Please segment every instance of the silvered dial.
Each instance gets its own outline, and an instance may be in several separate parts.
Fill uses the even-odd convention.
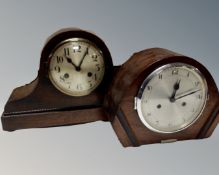
[[[49,68],[49,76],[51,81],[56,88],[62,92],[68,95],[75,96],[82,96],[90,94],[94,89],[96,89],[101,82],[103,78],[105,72],[105,68],[104,59],[101,51],[91,42],[87,40],[78,38],[73,38],[75,39],[70,39],[63,42],[58,45],[51,54],[51,58]]]
[[[144,81],[139,91],[136,102],[137,107],[137,111],[140,118],[144,125],[153,131],[163,133],[171,133],[183,130],[195,122],[201,114],[206,102],[207,96],[207,85],[205,80],[201,73],[194,67],[186,64],[180,63],[173,63],[161,67],[156,70],[149,75]]]

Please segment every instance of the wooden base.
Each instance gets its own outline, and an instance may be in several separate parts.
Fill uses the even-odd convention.
[[[4,115],[3,113],[2,119],[3,129],[6,131],[12,131],[20,129],[35,128],[51,127],[58,126],[72,125],[88,123],[98,121],[108,121],[105,113],[103,109],[101,108],[95,108],[91,109],[87,109],[70,111],[60,111],[42,112],[26,114],[10,115]]]

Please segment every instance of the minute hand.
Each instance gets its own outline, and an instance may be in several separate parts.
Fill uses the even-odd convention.
[[[81,66],[83,62],[85,57],[88,53],[88,47],[87,47],[84,53],[84,55],[83,55],[81,60],[77,68],[80,70],[81,68]]]
[[[174,100],[177,100],[190,95],[195,93],[201,90],[202,89],[196,89],[198,90],[194,90],[186,92],[182,94],[180,94],[174,98],[176,99]]]

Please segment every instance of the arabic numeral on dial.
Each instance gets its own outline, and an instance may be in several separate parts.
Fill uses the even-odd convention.
[[[76,89],[79,90],[83,90],[83,88],[81,84],[77,84]]]
[[[188,72],[187,75],[188,78],[190,76],[190,72]]]
[[[96,62],[97,62],[97,56],[98,55],[94,54],[91,56],[93,61]]]
[[[94,80],[97,81],[97,74],[95,72],[94,76]]]
[[[172,72],[172,75],[178,75],[178,69],[174,69]]]
[[[81,52],[81,46],[80,45],[77,45],[73,46],[73,50],[74,54],[76,52]]]
[[[197,95],[197,97],[200,101],[202,99],[202,95],[198,94],[200,95]]]
[[[61,76],[60,75],[60,80],[64,82],[65,80],[65,78]]]
[[[99,70],[101,69],[99,64],[96,64],[97,71],[101,71]]]
[[[195,81],[195,85],[196,87],[199,86],[200,82],[197,81],[196,83]]]
[[[162,74],[158,74],[160,75],[158,76],[161,81],[163,77]]]
[[[147,90],[150,91],[152,90],[152,86],[147,86]]]
[[[91,79],[90,81],[89,79],[88,83],[90,88],[94,87],[93,86]]]
[[[61,72],[61,68],[59,66],[55,66],[54,69],[56,71],[59,73]]]
[[[57,56],[56,59],[58,64],[61,63],[63,63],[64,60],[62,56]]]
[[[64,48],[64,54],[65,56],[69,56],[70,52],[69,53],[69,48]]]

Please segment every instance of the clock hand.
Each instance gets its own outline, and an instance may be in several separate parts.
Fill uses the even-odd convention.
[[[77,66],[78,71],[82,70],[81,69],[81,66],[83,62],[85,57],[88,53],[88,48],[87,46],[85,53],[84,51],[84,55],[83,55],[81,60],[79,64],[79,66]]]
[[[178,89],[179,91],[180,85],[181,80],[177,80],[176,83],[175,83],[173,88],[174,90],[170,98],[171,103],[172,102],[175,102],[175,96]]]
[[[201,90],[202,89],[196,89],[198,90],[194,90],[183,93],[175,97],[175,100],[177,100],[190,95],[195,93]]]
[[[68,57],[65,55],[65,57],[68,63],[72,64],[75,68],[77,71],[77,66],[73,63],[72,59]]]

